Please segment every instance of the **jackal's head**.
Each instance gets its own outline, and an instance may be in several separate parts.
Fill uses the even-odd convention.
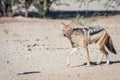
[[[74,22],[69,23],[71,24],[66,24],[63,22],[60,23],[63,25],[63,35],[66,37],[69,32],[73,29],[73,24]]]

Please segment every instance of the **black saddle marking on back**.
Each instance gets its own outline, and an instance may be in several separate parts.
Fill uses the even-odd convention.
[[[94,26],[94,27],[83,28],[86,30],[87,30],[87,32],[91,35],[93,35],[102,31],[103,30],[105,29],[98,26]]]
[[[93,35],[102,31],[103,30],[105,29],[98,26],[95,26],[91,27],[91,26],[87,28],[73,28],[73,32],[75,29],[75,31],[78,30],[82,29],[81,30],[83,29],[87,32],[85,33],[89,33],[89,35]]]

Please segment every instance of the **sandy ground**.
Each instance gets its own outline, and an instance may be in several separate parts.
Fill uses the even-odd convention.
[[[103,60],[101,65],[95,65],[95,64],[98,59],[100,55],[100,52],[95,45],[96,44],[89,45],[90,56],[92,65],[91,67],[85,66],[87,65],[81,65],[86,62],[85,57],[85,51],[82,47],[71,56],[71,64],[68,68],[66,65],[66,57],[65,50],[70,49],[71,47],[69,40],[62,35],[61,22],[61,21],[70,22],[70,20],[63,20],[35,19],[31,19],[27,18],[27,19],[21,17],[9,18],[0,18],[0,80],[119,80],[120,78],[120,41],[119,43],[120,37],[120,15],[108,17],[107,18],[103,17],[96,18],[96,20],[89,25],[99,25],[105,28],[108,32],[112,38],[113,42],[118,54],[116,55],[113,54],[109,52],[110,53],[110,57],[111,63],[110,65],[105,64],[105,57]]]

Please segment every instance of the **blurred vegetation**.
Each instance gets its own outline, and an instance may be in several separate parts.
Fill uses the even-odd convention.
[[[18,14],[22,14],[23,16],[28,17],[29,11],[29,7],[30,9],[31,5],[35,7],[36,8],[39,15],[39,17],[45,17],[46,14],[50,12],[50,8],[52,4],[56,4],[56,6],[64,5],[69,6],[70,6],[70,4],[64,1],[68,1],[66,0],[0,0],[0,11],[2,16],[5,16],[10,17],[14,15],[13,9],[14,11],[13,7],[18,6],[17,10],[18,8],[19,11]],[[106,0],[106,4],[105,2],[104,7],[106,10],[107,12],[109,9],[110,8],[116,8],[120,6],[120,0]],[[80,9],[83,5],[87,5],[85,6],[89,7],[89,4],[92,2],[97,1],[99,2],[103,0],[74,0],[74,3],[78,3],[78,2],[80,3],[79,7]],[[20,8],[24,8],[24,13],[21,11],[19,9],[22,9]],[[86,10],[86,14],[87,16],[87,12]],[[80,15],[77,16],[80,17]],[[73,0],[68,0],[71,1]]]

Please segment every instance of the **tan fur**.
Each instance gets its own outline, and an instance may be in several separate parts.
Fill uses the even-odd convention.
[[[77,50],[77,47],[81,46],[85,48],[86,50],[86,57],[87,65],[90,65],[90,59],[88,47],[89,44],[96,43],[99,48],[100,52],[101,50],[101,55],[97,62],[97,64],[100,64],[105,54],[107,59],[107,64],[109,64],[108,53],[105,49],[106,44],[110,43],[110,40],[111,40],[108,34],[105,30],[103,30],[93,35],[87,36],[85,32],[82,28],[77,29],[79,30],[74,30],[71,26],[73,25],[73,21],[72,23],[67,25],[63,22],[62,23],[64,27],[63,28],[63,34],[66,35],[66,36],[71,42],[73,49],[71,49],[69,53],[67,55],[67,65],[71,64],[70,63],[70,55],[74,53],[73,52]],[[116,53],[116,52],[113,46],[113,44],[112,47],[114,49],[113,53],[114,52],[115,55]],[[111,43],[112,44],[112,41]]]

